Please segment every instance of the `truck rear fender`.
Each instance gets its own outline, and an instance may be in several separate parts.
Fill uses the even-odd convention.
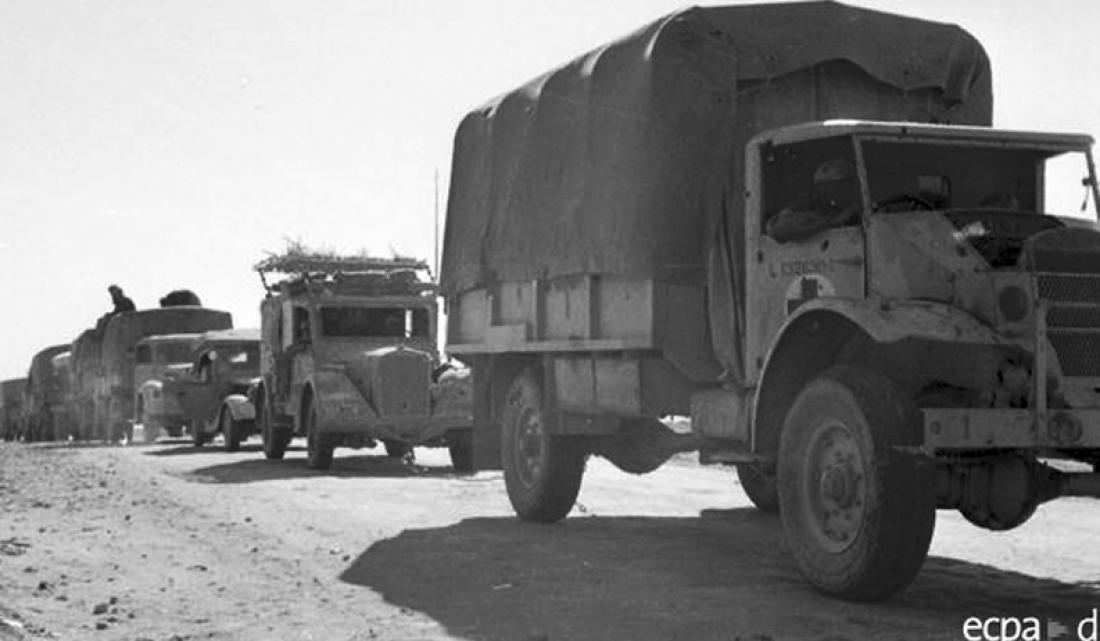
[[[770,454],[778,450],[780,431],[787,412],[800,390],[810,381],[826,369],[838,363],[848,346],[861,339],[874,348],[894,344],[907,339],[960,345],[997,346],[1007,345],[991,328],[961,309],[940,303],[921,301],[894,303],[878,300],[856,302],[839,299],[822,298],[805,303],[784,323],[766,358],[760,375],[753,406],[752,450],[757,453]],[[887,359],[876,360],[863,353],[863,362],[877,363],[888,376],[893,366]]]

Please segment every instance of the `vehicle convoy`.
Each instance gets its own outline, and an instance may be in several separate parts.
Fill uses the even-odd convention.
[[[466,116],[456,135],[440,285],[448,304],[448,350],[470,364],[473,373],[474,463],[479,469],[502,468],[511,504],[522,519],[550,522],[566,517],[575,502],[588,455],[602,455],[627,472],[650,472],[675,451],[698,449],[703,462],[736,465],[745,491],[760,509],[780,512],[790,549],[812,586],[849,599],[879,599],[909,584],[925,560],[938,509],[956,509],[977,526],[1001,531],[1024,524],[1040,503],[1062,496],[1100,496],[1100,234],[1093,223],[1052,215],[1057,195],[1097,202],[1089,136],[992,130],[990,67],[981,45],[958,27],[822,2],[690,9],[668,16],[537,79]],[[691,433],[672,433],[658,418],[690,415]],[[1050,458],[1081,462],[1055,468]]]
[[[210,330],[227,329],[232,326],[232,318],[228,312],[193,306],[178,306],[118,313],[101,318],[95,328],[83,332],[73,343],[73,402],[81,433],[86,438],[97,438],[112,441],[131,438],[136,406],[135,370],[137,365],[137,344],[142,338],[155,335],[182,333],[198,333]]]
[[[367,447],[383,441],[390,456],[404,456],[418,445],[448,446],[455,469],[469,470],[471,416],[467,372],[440,361],[437,337],[437,286],[423,277],[428,265],[420,260],[339,257],[290,252],[264,260],[257,267],[268,293],[261,305],[261,380],[251,392],[267,459],[281,459],[293,435],[307,437],[307,464],[314,469],[330,468],[336,446]]]
[[[134,402],[134,422],[142,425],[144,440],[154,442],[162,430],[170,436],[180,436],[187,423],[176,397],[165,394],[165,381],[188,367],[193,351],[202,335],[197,333],[185,333],[147,336],[135,344],[134,384],[136,388]]]
[[[69,352],[70,347],[67,343],[46,348],[36,353],[32,360],[28,373],[23,407],[25,433],[27,440],[40,441],[67,439],[70,432],[70,422],[66,402],[66,393],[68,385],[68,370],[55,365],[55,358]]]
[[[7,441],[17,441],[23,438],[23,427],[24,421],[23,402],[27,379],[23,378],[0,380],[0,439]]]
[[[167,380],[164,387],[165,398],[173,398],[191,427],[193,440],[197,447],[208,443],[218,432],[222,433],[225,451],[232,452],[239,450],[241,442],[256,432],[254,408],[246,393],[260,376],[260,342],[258,329],[234,329],[203,333],[192,351],[190,369]]]

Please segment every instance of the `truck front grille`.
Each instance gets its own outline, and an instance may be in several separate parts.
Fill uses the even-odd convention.
[[[1046,318],[1048,339],[1053,347],[1065,376],[1100,376],[1100,274],[1087,274],[1046,273],[1037,275],[1038,294],[1048,303]]]
[[[395,351],[383,357],[378,366],[377,374],[374,381],[376,408],[382,416],[405,416],[426,415],[430,413],[430,373],[431,363],[418,353],[409,351]]]

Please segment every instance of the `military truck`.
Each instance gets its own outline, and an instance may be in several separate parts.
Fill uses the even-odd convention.
[[[1003,531],[1024,523],[1040,503],[1061,496],[1100,495],[1100,235],[1094,223],[1057,217],[1050,204],[1060,195],[1097,202],[1090,136],[992,130],[990,68],[980,44],[959,27],[823,2],[687,9],[658,20],[468,114],[457,131],[443,252],[442,290],[448,303],[448,350],[470,363],[473,372],[474,462],[479,469],[503,468],[507,494],[519,517],[548,523],[566,517],[575,502],[589,455],[601,455],[628,472],[652,471],[673,452],[698,449],[703,462],[736,465],[746,494],[764,511],[779,511],[790,548],[809,583],[826,593],[857,600],[879,599],[909,584],[925,560],[938,509],[956,509],[978,527]],[[675,433],[658,421],[664,416],[691,416],[690,433]]]
[[[75,424],[76,438],[83,441],[92,439],[95,435],[96,427],[99,423],[95,416],[95,387],[98,373],[100,369],[100,354],[103,332],[107,317],[103,317],[96,327],[83,331],[71,344],[70,379],[70,389],[68,397],[69,411]]]
[[[271,257],[256,266],[268,293],[261,305],[261,381],[252,393],[267,459],[282,459],[289,441],[296,435],[307,438],[307,464],[315,470],[331,467],[336,446],[371,447],[381,440],[391,456],[406,456],[417,445],[448,446],[455,469],[468,470],[471,421],[466,373],[441,362],[437,343],[437,286],[427,278],[427,264],[418,260],[290,254]]]
[[[28,373],[23,406],[25,431],[28,440],[44,441],[68,438],[70,428],[65,396],[67,384],[65,378],[68,373],[55,367],[54,358],[70,351],[70,344],[61,344],[46,348],[36,353],[32,360]]]
[[[195,445],[201,447],[207,443],[218,433],[222,433],[224,449],[228,452],[238,451],[243,440],[256,433],[255,410],[248,396],[248,389],[259,380],[260,372],[260,342],[258,329],[235,329],[203,333],[193,351],[190,370],[166,381],[164,391],[166,397],[173,397],[192,427],[192,437]]]
[[[23,378],[0,380],[0,438],[6,441],[15,441],[22,440],[24,431],[23,426],[24,422],[23,401],[27,380]]]
[[[228,312],[193,306],[180,306],[119,313],[111,316],[102,323],[102,337],[99,347],[98,362],[92,380],[92,417],[95,436],[111,441],[132,438],[133,420],[135,413],[135,382],[136,346],[140,339],[153,335],[175,333],[199,333],[203,331],[232,328],[232,318]]]
[[[155,441],[162,431],[171,436],[180,436],[185,426],[189,426],[194,434],[194,428],[187,423],[176,397],[165,393],[166,379],[189,367],[192,352],[202,336],[198,333],[183,333],[147,336],[135,344],[134,384],[136,388],[134,402],[134,422],[142,425],[144,441]]]

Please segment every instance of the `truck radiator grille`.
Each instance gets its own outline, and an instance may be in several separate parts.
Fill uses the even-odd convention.
[[[1049,303],[1046,318],[1048,338],[1059,360],[1063,374],[1067,376],[1100,376],[1100,274],[1055,274],[1047,273],[1037,275],[1038,294]]]
[[[396,352],[381,360],[374,383],[376,408],[382,416],[404,416],[425,415],[430,413],[430,363],[426,363],[423,358],[407,353]]]

